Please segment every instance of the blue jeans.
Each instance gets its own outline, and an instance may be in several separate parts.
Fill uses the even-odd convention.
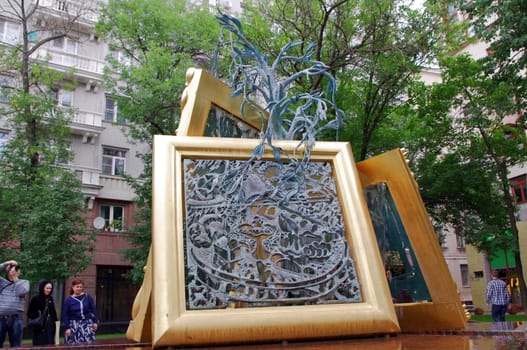
[[[7,334],[10,342],[10,347],[20,347],[22,341],[23,323],[23,319],[21,314],[17,315],[6,318],[0,316],[0,349],[3,345]]]
[[[493,321],[497,322],[501,322],[505,321],[505,317],[507,309],[507,305],[501,305],[493,304],[491,309],[492,317]]]

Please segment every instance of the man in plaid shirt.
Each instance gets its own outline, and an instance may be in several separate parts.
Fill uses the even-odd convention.
[[[492,280],[488,283],[487,287],[486,296],[486,303],[491,306],[492,317],[495,322],[501,322],[505,321],[505,316],[507,309],[507,307],[510,302],[510,295],[509,295],[506,283],[503,280],[499,279],[499,274],[497,270],[492,270]]]

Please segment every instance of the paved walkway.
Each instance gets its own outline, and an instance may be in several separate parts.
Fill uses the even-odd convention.
[[[516,322],[488,323],[478,322],[470,322],[465,330],[421,333],[405,333],[392,336],[387,336],[304,342],[282,342],[266,344],[253,344],[230,346],[188,348],[191,349],[241,350],[328,350],[450,350],[506,350],[527,349],[527,325]],[[72,346],[26,347],[25,349],[124,349],[134,350],[151,349],[151,343],[134,343],[124,338],[115,338],[113,339],[97,339],[95,344],[87,346]],[[180,347],[176,349],[186,349]]]

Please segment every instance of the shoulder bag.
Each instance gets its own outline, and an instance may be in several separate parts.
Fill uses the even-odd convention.
[[[43,312],[41,314],[39,310],[39,316],[33,319],[29,319],[28,324],[29,327],[31,327],[39,329],[43,329],[45,325],[47,319],[48,313],[48,306],[46,303],[46,306]]]

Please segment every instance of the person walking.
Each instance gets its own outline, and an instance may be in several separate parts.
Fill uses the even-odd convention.
[[[66,300],[63,308],[62,319],[65,329],[65,344],[72,344],[93,343],[95,340],[95,333],[98,328],[97,320],[98,318],[94,300],[91,295],[84,292],[84,282],[77,278],[72,281],[70,292],[70,296]]]
[[[53,290],[53,285],[51,281],[47,280],[41,280],[39,284],[38,294],[31,298],[27,313],[28,319],[34,319],[44,314],[44,322],[42,327],[34,326],[32,330],[33,331],[32,344],[35,345],[51,345],[55,344],[56,321],[58,321],[58,318],[52,294]]]
[[[496,322],[501,322],[505,321],[505,316],[507,309],[508,304],[510,303],[510,296],[508,292],[507,285],[504,281],[499,278],[499,272],[496,270],[492,270],[492,278],[489,282],[487,286],[486,296],[486,300],[487,304],[491,306],[492,319]]]
[[[23,330],[24,325],[23,316],[25,304],[25,296],[29,291],[29,281],[21,279],[19,279],[20,273],[20,267],[15,260],[9,260],[0,264],[0,270],[5,270],[5,277],[0,277],[0,348],[2,348],[7,335],[9,339],[10,347],[20,347],[22,342]]]

